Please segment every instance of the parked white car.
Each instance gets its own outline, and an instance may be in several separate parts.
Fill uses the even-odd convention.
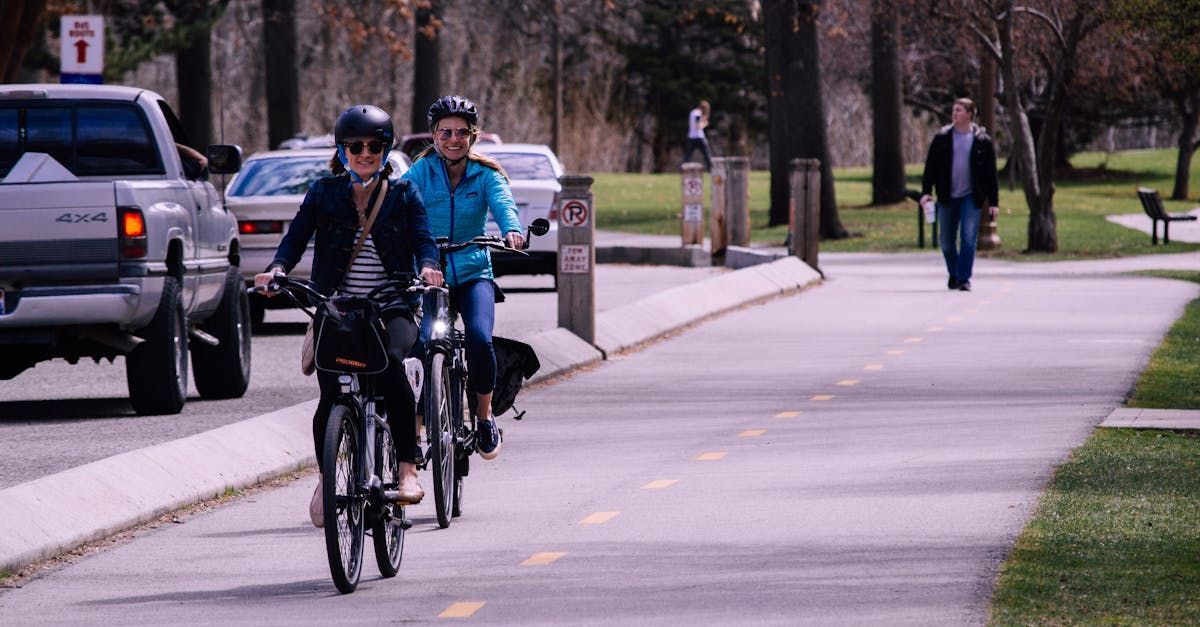
[[[473,149],[490,156],[500,162],[509,176],[511,188],[517,205],[521,224],[527,226],[536,218],[546,218],[551,225],[547,235],[532,238],[528,256],[499,253],[493,254],[493,266],[497,276],[508,274],[556,274],[558,253],[557,224],[561,186],[558,180],[564,173],[563,166],[553,151],[546,145],[536,144],[505,143],[501,144],[476,144]],[[498,233],[499,227],[490,218],[487,227],[488,233]]]
[[[333,154],[332,148],[316,149],[289,149],[257,153],[246,159],[240,171],[226,186],[225,206],[237,216],[241,247],[241,271],[247,285],[252,284],[254,275],[264,270],[274,258],[278,246],[311,183],[319,178],[331,175],[328,165]],[[301,278],[310,278],[313,245],[310,241],[308,250],[290,274]],[[255,324],[261,323],[268,300],[258,295],[252,295],[250,301],[251,317]],[[392,177],[397,178],[407,171],[406,158],[394,149],[388,156],[393,169]],[[291,303],[286,299],[276,298],[269,301],[270,307],[288,307]]]

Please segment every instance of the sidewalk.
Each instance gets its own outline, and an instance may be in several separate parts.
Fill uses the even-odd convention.
[[[1170,240],[1193,243],[1200,243],[1200,220],[1187,222],[1173,222],[1170,227]],[[1146,233],[1147,235],[1151,234],[1151,219],[1144,213],[1111,215],[1105,216],[1107,220],[1119,225]],[[1187,214],[1200,217],[1200,206],[1187,212]],[[1160,225],[1159,230],[1161,235],[1162,228]]]

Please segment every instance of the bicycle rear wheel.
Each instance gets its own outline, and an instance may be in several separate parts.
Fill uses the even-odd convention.
[[[345,594],[355,591],[361,572],[365,530],[364,511],[365,496],[360,489],[360,447],[359,436],[355,422],[356,412],[344,404],[335,404],[331,410],[326,429],[322,458],[324,526],[327,555],[332,578],[338,590]]]
[[[376,559],[381,575],[386,578],[394,577],[397,573],[402,559],[405,530],[403,525],[404,517],[404,507],[397,503],[380,502],[372,528],[372,536]],[[394,443],[389,429],[379,429],[376,438],[376,465],[382,481],[382,492],[399,490],[400,478],[399,464]]]
[[[435,508],[439,527],[444,528],[449,527],[452,517],[453,493],[455,477],[455,440],[450,408],[452,404],[450,370],[444,354],[435,353],[430,362],[430,371],[427,380],[430,392],[427,396],[426,416],[434,483]]]
[[[456,441],[456,452],[457,458],[453,490],[452,517],[458,517],[462,515],[463,493],[463,479],[469,474],[470,456],[474,449],[477,436],[476,425],[468,400],[468,393],[466,389],[466,371],[460,367],[452,379],[449,388],[452,400],[449,404]]]

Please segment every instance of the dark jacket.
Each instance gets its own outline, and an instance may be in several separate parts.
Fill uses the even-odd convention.
[[[977,207],[984,208],[998,206],[998,179],[994,146],[992,140],[982,127],[973,124],[974,136],[969,163],[973,198]],[[922,182],[922,195],[928,195],[935,187],[937,198],[941,201],[949,201],[951,197],[951,175],[953,144],[952,133],[953,125],[948,125],[940,130],[932,140],[927,157]]]
[[[315,233],[314,253],[311,279],[323,293],[330,294],[343,280],[355,245],[358,220],[351,192],[349,176],[345,174],[320,179],[312,183],[277,250],[275,258],[268,268],[278,266],[289,272],[300,259]],[[386,271],[390,274],[416,272],[418,268],[438,267],[438,254],[419,193],[409,181],[394,179],[389,182],[389,187],[370,234]]]

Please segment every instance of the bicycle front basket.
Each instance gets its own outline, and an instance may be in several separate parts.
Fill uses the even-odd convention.
[[[359,374],[372,374],[381,372],[388,367],[389,361],[385,342],[386,332],[372,305],[363,297],[336,297],[318,308],[317,335],[315,360],[317,369],[328,372]]]

